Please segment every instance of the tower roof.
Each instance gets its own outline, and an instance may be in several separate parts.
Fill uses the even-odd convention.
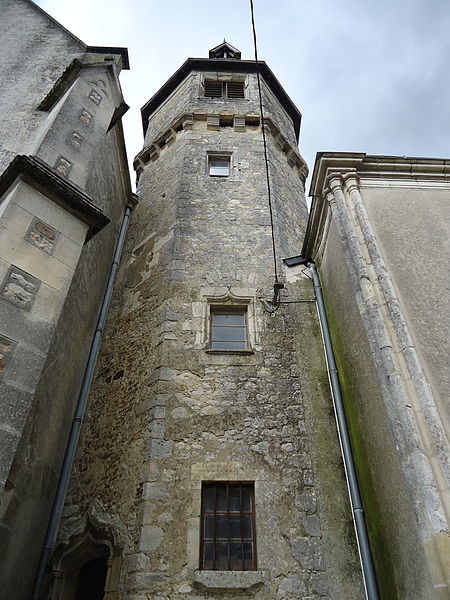
[[[223,59],[234,59],[241,60],[241,52],[230,44],[224,39],[222,43],[215,47],[209,50],[209,58],[212,59],[222,58]]]
[[[149,118],[153,113],[183,81],[192,71],[214,71],[238,73],[254,73],[258,71],[277,99],[283,107],[293,122],[295,133],[298,141],[301,121],[301,114],[271,70],[264,61],[242,60],[231,58],[189,58],[168,80],[141,109],[144,134],[146,134]],[[211,50],[210,54],[225,44],[229,48],[234,48],[225,42],[219,46]]]

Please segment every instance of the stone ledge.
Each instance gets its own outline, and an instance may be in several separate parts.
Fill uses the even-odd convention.
[[[263,571],[230,571],[196,570],[194,573],[194,582],[199,589],[210,590],[255,590],[261,586],[264,582]]]
[[[206,347],[205,352],[209,354],[223,354],[230,355],[228,354],[243,355],[251,355],[255,353],[255,351],[251,349],[219,349],[207,348]]]

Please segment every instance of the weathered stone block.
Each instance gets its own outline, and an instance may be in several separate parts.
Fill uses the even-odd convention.
[[[164,537],[164,533],[162,529],[158,527],[151,525],[144,525],[141,531],[141,535],[139,544],[139,548],[141,552],[151,552],[157,549],[161,543]]]
[[[305,538],[294,539],[291,544],[293,557],[306,569],[317,570],[324,570],[324,564],[322,546],[321,540],[316,538]]]

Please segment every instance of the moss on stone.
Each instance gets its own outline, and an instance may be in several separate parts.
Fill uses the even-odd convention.
[[[398,600],[397,588],[392,570],[392,563],[388,546],[383,530],[380,526],[383,520],[383,508],[378,501],[376,485],[373,479],[368,458],[368,451],[363,431],[359,425],[357,401],[354,395],[346,366],[348,364],[345,347],[341,334],[340,327],[330,303],[325,299],[327,317],[332,340],[335,359],[338,370],[341,389],[352,448],[360,489],[364,507],[365,517],[376,573],[380,596],[384,600]]]

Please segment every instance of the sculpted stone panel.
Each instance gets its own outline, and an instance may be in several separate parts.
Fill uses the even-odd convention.
[[[12,266],[9,270],[1,290],[1,296],[10,302],[26,310],[30,310],[33,304],[35,297],[40,285],[40,281],[16,267]]]
[[[48,254],[52,254],[56,240],[58,235],[55,229],[41,220],[34,218],[28,231],[25,238],[30,243]]]

